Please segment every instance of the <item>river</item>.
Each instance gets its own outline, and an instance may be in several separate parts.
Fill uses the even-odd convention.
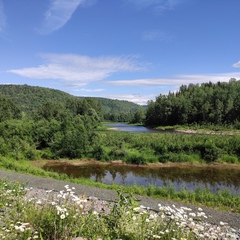
[[[130,125],[123,123],[113,123],[109,124],[105,124],[105,126],[107,126],[115,130],[120,131],[126,132],[139,133],[166,133],[166,131],[163,131],[150,128],[142,126],[138,126]]]
[[[86,178],[98,182],[109,184],[115,183],[117,184],[132,185],[134,184],[142,186],[148,186],[149,184],[160,187],[172,185],[178,190],[182,188],[189,190],[194,190],[197,188],[208,188],[210,191],[215,193],[219,190],[229,190],[233,193],[240,194],[240,169],[228,168],[218,168],[209,166],[199,167],[190,166],[186,167],[179,166],[171,167],[148,167],[127,165],[90,163],[86,165],[75,166],[67,163],[60,163],[52,164],[53,163],[44,165],[44,169],[49,169],[60,173],[64,173],[75,178]],[[107,124],[107,126],[119,131],[138,133],[167,133],[164,131],[160,131],[141,126],[133,126],[122,123]]]

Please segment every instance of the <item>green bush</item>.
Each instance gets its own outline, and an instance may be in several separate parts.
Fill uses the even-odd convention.
[[[229,163],[235,163],[235,164],[239,162],[238,158],[236,156],[228,155],[223,155],[223,157],[222,155],[220,159],[224,162]]]
[[[146,160],[142,154],[135,152],[130,152],[130,154],[129,152],[125,158],[127,163],[135,164],[139,165],[140,164],[146,164]]]

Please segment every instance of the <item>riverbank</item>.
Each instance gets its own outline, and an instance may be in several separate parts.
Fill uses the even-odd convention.
[[[204,167],[218,169],[235,169],[240,170],[240,164],[220,163],[216,162],[208,164],[206,163],[199,163],[195,162],[195,163],[186,162],[176,163],[168,162],[166,163],[150,163],[139,165],[137,165],[139,168],[169,168],[173,167],[184,168],[189,168],[193,167],[202,168]],[[115,160],[107,162],[98,161],[93,159],[88,159],[78,160],[80,159],[68,160],[64,159],[58,160],[49,160],[43,159],[39,160],[36,160],[29,162],[34,166],[42,168],[46,165],[50,166],[53,165],[63,164],[75,166],[82,166],[91,164],[108,165],[113,165],[132,166],[137,166],[135,165],[137,164],[131,164],[125,163],[121,160]]]
[[[75,188],[75,193],[79,196],[89,196],[97,198],[100,200],[104,200],[109,202],[113,202],[117,199],[117,195],[116,191],[106,189],[102,189],[95,187],[76,184],[69,182],[34,176],[12,172],[8,171],[0,170],[0,179],[11,181],[19,182],[27,185],[27,187],[31,187],[35,189],[53,190],[57,191],[61,191],[65,185],[68,185]],[[240,214],[238,213],[227,212],[215,210],[211,208],[207,208],[202,206],[201,207],[208,217],[206,221],[211,224],[218,225],[221,221],[226,222],[232,227],[236,229],[240,229]],[[191,204],[185,204],[177,202],[166,200],[155,199],[153,198],[135,195],[140,201],[139,203],[155,211],[159,211],[159,204],[166,206],[170,206],[174,205],[179,208],[183,206],[189,208],[197,212],[199,207]]]

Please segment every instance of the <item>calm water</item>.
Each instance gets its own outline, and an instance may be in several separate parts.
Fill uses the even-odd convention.
[[[228,189],[233,193],[240,194],[240,170],[232,169],[219,169],[208,167],[175,167],[155,168],[136,166],[129,166],[113,164],[105,165],[94,163],[82,166],[74,166],[67,164],[48,164],[44,166],[44,169],[49,169],[60,173],[64,173],[75,178],[86,178],[98,182],[109,184],[115,183],[118,184],[131,185],[135,184],[143,186],[150,184],[161,187],[168,185],[173,185],[178,190],[184,187],[188,190],[193,190],[199,187],[207,187],[213,192],[223,189]]]
[[[115,128],[119,131],[129,132],[138,133],[166,133],[166,131],[155,130],[153,129],[142,126],[133,126],[122,123],[114,123],[110,124],[107,124],[105,125],[113,128]]]

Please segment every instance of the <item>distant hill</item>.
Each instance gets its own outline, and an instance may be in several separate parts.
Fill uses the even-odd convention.
[[[73,96],[69,94],[62,91],[53,89],[34,86],[24,85],[0,85],[0,94],[4,95],[7,98],[13,101],[16,105],[21,111],[29,111],[33,110],[38,106],[45,102],[56,102],[61,103],[59,102],[65,103],[69,98],[73,98]]]
[[[13,101],[20,110],[26,112],[34,110],[38,106],[45,102],[54,102],[61,103],[65,104],[68,99],[75,98],[80,98],[62,91],[48,88],[34,86],[24,85],[0,85],[0,94]],[[104,115],[109,114],[132,114],[138,110],[144,108],[137,104],[127,101],[107,99],[108,98],[99,98],[91,97],[94,99],[98,100],[102,106]],[[89,97],[79,97],[81,98],[92,99]]]
[[[135,103],[124,100],[115,100],[106,98],[92,97],[93,98],[99,101],[102,106],[104,110],[104,113],[122,112],[130,112],[134,113],[135,111],[143,108],[143,106],[136,104]],[[88,98],[87,96],[86,98]]]

